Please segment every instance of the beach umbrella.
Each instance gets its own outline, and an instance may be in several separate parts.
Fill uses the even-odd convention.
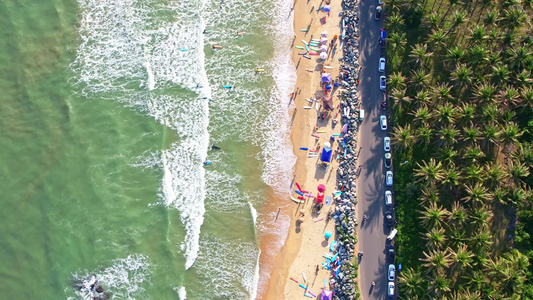
[[[331,8],[330,5],[327,5],[323,7],[324,12],[330,12]]]
[[[317,189],[318,191],[323,193],[324,192],[326,188],[324,184],[319,184],[317,187]]]
[[[333,293],[332,291],[324,290],[323,289],[321,296],[321,300],[332,300]]]
[[[325,87],[326,91],[327,90],[333,89],[332,88],[331,84],[327,84]]]
[[[326,37],[322,37],[321,39],[321,43],[323,44],[327,44],[328,40]]]
[[[323,31],[321,34],[322,37],[327,37],[328,33],[327,31]]]
[[[325,142],[324,145],[325,148],[331,148],[331,144],[329,142]]]
[[[329,239],[332,235],[332,233],[330,231],[326,231],[324,235],[326,239]]]
[[[328,52],[321,52],[319,56],[320,58],[320,59],[324,60],[327,59],[328,54],[326,53]]]
[[[322,77],[321,75],[322,82],[331,82],[331,80],[332,78],[330,73],[322,73]]]
[[[321,45],[320,50],[322,52],[326,52],[328,49],[327,45]]]

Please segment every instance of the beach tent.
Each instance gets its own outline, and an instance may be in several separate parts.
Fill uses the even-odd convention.
[[[322,192],[318,192],[316,200],[317,204],[319,203],[323,203],[324,201],[324,193]]]
[[[324,147],[321,156],[321,161],[326,163],[330,163],[331,161],[332,153],[332,149],[328,147]]]
[[[332,97],[328,95],[326,95],[322,97],[323,105],[325,110],[328,111],[333,111],[334,109]]]
[[[322,52],[326,52],[328,49],[327,45],[321,45],[320,48],[321,53]]]
[[[331,8],[330,5],[325,5],[323,8],[324,12],[330,12]]]
[[[326,53],[328,52],[321,52],[320,55],[320,59],[324,60],[327,59],[328,54]]]
[[[322,37],[321,39],[321,43],[323,44],[327,44],[328,40],[326,37]]]
[[[321,296],[321,300],[332,300],[333,293],[331,292],[333,291],[323,290]]]
[[[330,73],[322,73],[321,79],[322,77],[322,82],[331,82],[331,80],[332,78]]]

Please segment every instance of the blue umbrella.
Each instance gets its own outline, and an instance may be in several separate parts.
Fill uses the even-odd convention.
[[[332,236],[332,233],[330,231],[326,231],[325,234],[325,238],[328,239]]]
[[[333,87],[329,84],[327,84],[325,88],[327,89],[325,90],[329,90]]]
[[[323,7],[324,12],[330,12],[330,8],[331,9],[329,5],[327,5]]]

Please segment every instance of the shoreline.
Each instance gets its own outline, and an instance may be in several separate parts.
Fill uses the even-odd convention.
[[[293,116],[291,135],[293,150],[297,158],[291,194],[296,198],[296,183],[314,195],[318,194],[316,188],[320,183],[326,186],[325,197],[344,189],[344,194],[331,201],[331,206],[325,204],[318,213],[313,212],[312,197],[305,201],[312,203],[297,204],[288,199],[289,205],[283,210],[289,215],[291,222],[285,243],[276,257],[273,270],[265,292],[260,299],[280,299],[280,294],[285,299],[293,299],[297,297],[319,295],[323,289],[332,290],[339,296],[358,296],[353,253],[356,249],[355,229],[358,223],[355,215],[356,193],[355,186],[357,174],[358,137],[357,133],[359,112],[358,107],[357,82],[359,69],[357,48],[358,44],[357,35],[357,2],[350,8],[348,13],[344,12],[341,2],[330,3],[331,12],[317,11],[318,6],[326,4],[317,0],[302,1],[295,0],[293,10],[295,14],[293,25],[295,36],[291,46],[292,58],[297,70],[297,78],[293,101],[289,109],[289,114]],[[308,42],[312,39],[320,38],[322,31],[328,31],[328,55],[323,68],[316,55],[309,59],[302,59],[295,46],[303,46],[302,39]],[[323,146],[334,134],[338,135],[332,143],[333,157],[328,170],[318,166],[319,161],[318,157],[308,158],[308,151],[302,151],[300,147],[316,148],[321,152]],[[342,83],[338,88],[334,87],[331,93],[334,109],[328,113],[322,109],[322,97],[321,70],[330,74],[335,83]],[[339,258],[328,264],[322,255],[326,253],[337,254]],[[319,109],[304,109],[304,106],[314,106],[305,99],[318,99]],[[346,21],[344,29],[349,32],[341,45],[341,22]],[[303,223],[297,222],[302,209],[305,214]],[[324,236],[325,231],[330,231],[334,236],[328,240]],[[339,59],[346,51],[350,57]],[[351,78],[346,80],[341,73],[348,74]],[[326,116],[325,121],[319,118],[324,112]],[[346,134],[340,134],[344,126],[347,130]],[[319,21],[326,16],[325,25]],[[333,43],[334,34],[340,37]],[[339,244],[331,248],[333,240]],[[336,53],[332,51],[333,44],[337,49]],[[306,28],[308,32],[299,30]]]

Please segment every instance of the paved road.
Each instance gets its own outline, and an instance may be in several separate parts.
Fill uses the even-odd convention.
[[[378,0],[360,1],[359,11],[360,47],[361,55],[360,60],[362,67],[360,75],[360,89],[361,109],[365,109],[365,117],[359,129],[361,151],[358,160],[363,166],[358,179],[358,215],[359,225],[358,234],[359,248],[364,254],[360,261],[359,278],[362,299],[387,299],[387,276],[386,237],[391,230],[384,223],[383,214],[387,207],[384,202],[385,178],[383,139],[388,133],[381,130],[379,124],[379,117],[383,113],[380,104],[384,98],[384,94],[379,88],[379,78],[383,73],[378,72],[378,64],[380,56],[380,47],[378,42],[382,25],[382,20],[378,21],[374,20],[374,15]],[[361,222],[365,213],[369,217],[365,222]],[[371,287],[372,280],[376,282],[375,287]]]

